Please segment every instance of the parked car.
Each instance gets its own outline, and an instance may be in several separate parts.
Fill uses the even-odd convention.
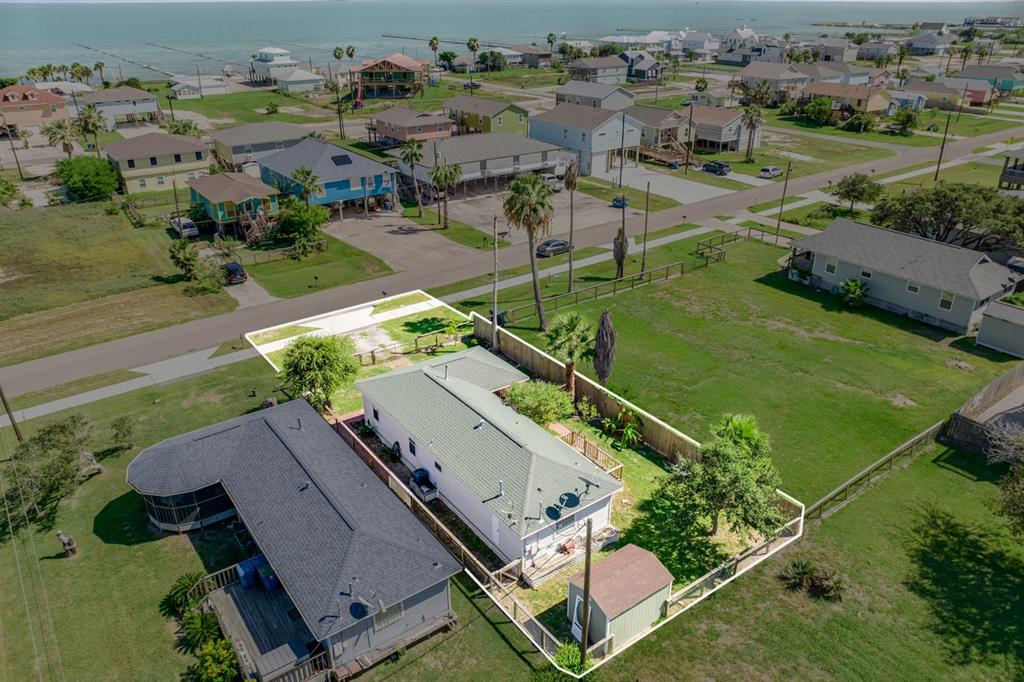
[[[243,283],[247,281],[247,274],[243,266],[237,262],[229,262],[224,265],[225,277],[227,285],[238,284]]]
[[[170,220],[170,226],[177,233],[180,238],[192,238],[199,236],[199,229],[195,222],[186,217],[175,217]]]
[[[783,170],[778,166],[765,166],[760,169],[759,176],[760,178],[773,179],[783,175]]]
[[[548,257],[570,252],[570,246],[567,241],[558,239],[548,239],[537,246],[536,253],[537,257]]]
[[[544,174],[543,178],[550,188],[555,192],[561,192],[564,188],[564,184],[562,180],[561,180],[553,174]]]
[[[705,172],[721,176],[728,175],[731,171],[731,167],[728,163],[717,161],[711,161],[703,164],[702,169]]]
[[[474,81],[469,81],[463,84],[463,89],[469,89],[473,90],[477,89],[481,87],[481,83]]]
[[[612,208],[619,209],[628,208],[629,204],[628,199],[625,195],[618,195],[613,198],[611,205]]]

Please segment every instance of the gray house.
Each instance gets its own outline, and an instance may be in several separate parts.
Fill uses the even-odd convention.
[[[351,674],[452,622],[448,579],[460,571],[459,564],[306,401],[296,400],[166,440],[143,451],[128,465],[127,481],[143,498],[150,520],[160,528],[183,531],[236,514],[257,553],[227,574],[232,581],[207,595],[205,605],[213,610],[236,651],[246,680],[277,678],[300,666]]]
[[[81,106],[92,105],[96,108],[105,120],[108,130],[113,130],[118,122],[156,121],[159,117],[160,113],[156,95],[152,93],[129,86],[123,86],[112,88],[96,90],[77,99]]]
[[[989,304],[1012,290],[1023,275],[993,261],[983,253],[847,219],[836,219],[825,231],[793,241],[790,278],[807,282],[812,286],[836,292],[843,282],[853,279],[865,282],[869,288],[865,302],[960,334],[977,329]]]
[[[1004,300],[992,302],[984,311],[980,328],[976,340],[977,344],[1024,359],[1024,308]]]
[[[239,169],[245,164],[254,162],[276,151],[296,145],[310,132],[298,124],[279,122],[258,122],[215,131],[211,135],[215,153],[222,163],[229,164]],[[259,176],[258,169],[255,175]]]
[[[687,118],[681,113],[657,107],[634,105],[624,110],[626,114],[641,122],[641,145],[659,147],[663,145],[672,145],[686,141],[686,124]]]
[[[579,59],[572,63],[569,70],[572,79],[599,83],[614,84],[626,82],[628,73],[628,64],[617,56],[608,56],[606,57],[599,57]]]
[[[760,147],[763,124],[752,131],[742,122],[742,110],[728,109],[698,105],[694,105],[681,112],[685,121],[691,110],[694,129],[690,137],[693,141],[694,148],[717,151],[732,150],[730,151],[745,150],[752,133],[754,137],[753,148]]]
[[[618,86],[601,83],[576,80],[571,80],[555,88],[556,104],[572,104],[618,111],[622,110],[633,105],[635,97],[632,93]]]
[[[571,104],[560,104],[553,109],[531,117],[529,136],[534,139],[558,145],[575,152],[579,160],[579,171],[581,175],[602,174],[609,171],[616,160],[621,157],[637,159],[641,140],[641,122],[626,113]]]

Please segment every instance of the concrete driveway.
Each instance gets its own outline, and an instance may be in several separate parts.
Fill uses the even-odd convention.
[[[667,173],[663,173],[644,166],[632,166],[627,163],[623,171],[623,184],[641,191],[645,190],[647,182],[651,182],[651,193],[672,198],[683,203],[691,203],[731,193],[732,190],[692,181]],[[619,170],[617,165],[605,173],[596,176],[617,183]]]
[[[472,254],[474,250],[447,239],[437,231],[423,227],[396,213],[379,213],[364,217],[349,217],[341,221],[333,220],[322,229],[329,234],[379,258],[396,270],[409,270],[438,263]]]
[[[475,227],[490,235],[493,216],[498,216],[498,232],[508,231],[507,239],[514,243],[525,243],[528,235],[522,230],[510,229],[504,217],[502,203],[507,194],[503,193],[478,196],[451,201],[449,205],[450,216]],[[621,210],[611,208],[609,203],[577,190],[574,201],[575,229],[584,229],[609,222],[621,217]],[[569,231],[569,192],[563,191],[554,194],[551,201],[554,211],[552,234],[563,234]],[[627,218],[643,214],[641,209],[632,207],[627,210]]]
[[[245,308],[260,305],[278,300],[280,300],[271,295],[254,279],[251,276],[246,282],[239,284],[226,286],[225,291],[239,303],[238,308]]]

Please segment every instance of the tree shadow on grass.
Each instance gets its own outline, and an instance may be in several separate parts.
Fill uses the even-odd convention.
[[[700,576],[728,557],[707,534],[707,525],[698,512],[695,501],[684,494],[681,487],[665,475],[654,494],[637,505],[638,513],[621,539],[623,544],[631,543],[653,552],[677,581],[687,581]]]
[[[405,321],[402,325],[402,330],[406,332],[419,335],[442,330],[448,322],[448,318],[437,316],[431,316]]]
[[[931,460],[933,464],[975,482],[987,482],[994,483],[1009,470],[1008,464],[992,465],[987,464],[984,455],[963,450],[952,447],[946,447]]]
[[[1024,560],[1006,551],[1006,541],[987,529],[966,526],[946,512],[927,507],[920,510],[910,533],[908,554],[915,566],[906,583],[908,589],[926,601],[934,617],[931,628],[943,641],[950,662],[955,665],[983,664],[1008,666],[1014,679],[1024,675]]]
[[[164,534],[158,531],[149,524],[145,507],[141,497],[133,491],[126,491],[106,504],[93,519],[93,533],[106,544],[127,545],[136,545],[160,539]]]

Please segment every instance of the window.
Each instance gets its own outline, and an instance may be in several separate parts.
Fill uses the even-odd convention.
[[[568,139],[568,130],[564,128],[563,131],[563,139]]]
[[[523,121],[523,114],[519,113],[518,115],[517,113],[517,123],[522,123]]]
[[[379,415],[378,410],[375,406],[372,410],[373,419],[376,421],[379,421]]]
[[[442,472],[443,470],[440,464],[441,463],[435,462],[434,465],[435,469],[439,472]]]
[[[575,514],[571,514],[560,519],[556,522],[555,529],[556,533],[564,530],[569,527],[573,526],[575,519]]]
[[[160,175],[156,178],[158,186],[159,185],[164,185],[165,183],[165,176],[161,175]]]
[[[403,603],[399,603],[388,607],[374,615],[374,619],[373,626],[375,631],[383,629],[401,620],[404,614]]]
[[[907,291],[914,294],[918,294],[920,290],[920,284],[912,281],[908,281],[906,286]]]
[[[195,160],[199,161],[203,160],[203,152],[199,151],[198,151],[196,152],[195,153]]]
[[[417,126],[416,128],[416,132],[418,133],[422,133],[422,126]]]
[[[829,274],[835,274],[837,270],[838,260],[835,256],[828,256],[826,262],[825,268],[825,272]]]
[[[144,189],[147,185],[146,180],[145,178],[140,178],[139,181],[139,187]]]
[[[56,113],[57,109],[56,105],[51,105],[50,108],[50,112],[52,113]]]
[[[129,159],[128,161],[127,159],[127,166],[130,170],[131,169],[135,168],[135,162],[133,159]]]
[[[174,159],[175,163],[180,163],[182,159],[180,154],[174,154]]]
[[[499,127],[503,125],[503,115],[498,115],[496,118],[496,123]]]
[[[149,161],[151,166],[155,166],[158,164],[157,157],[149,157]]]
[[[955,297],[951,292],[942,291],[939,299],[938,307],[943,310],[951,310]]]
[[[284,148],[283,142],[278,141],[276,142],[275,143],[275,149],[280,150]]]
[[[409,451],[414,457],[416,454],[416,445],[414,440],[410,438],[408,442]]]
[[[866,279],[871,279],[872,275],[872,271],[867,269],[862,269],[860,274],[861,278]]]
[[[581,141],[586,143],[587,135],[585,132],[582,132],[581,135]]]

